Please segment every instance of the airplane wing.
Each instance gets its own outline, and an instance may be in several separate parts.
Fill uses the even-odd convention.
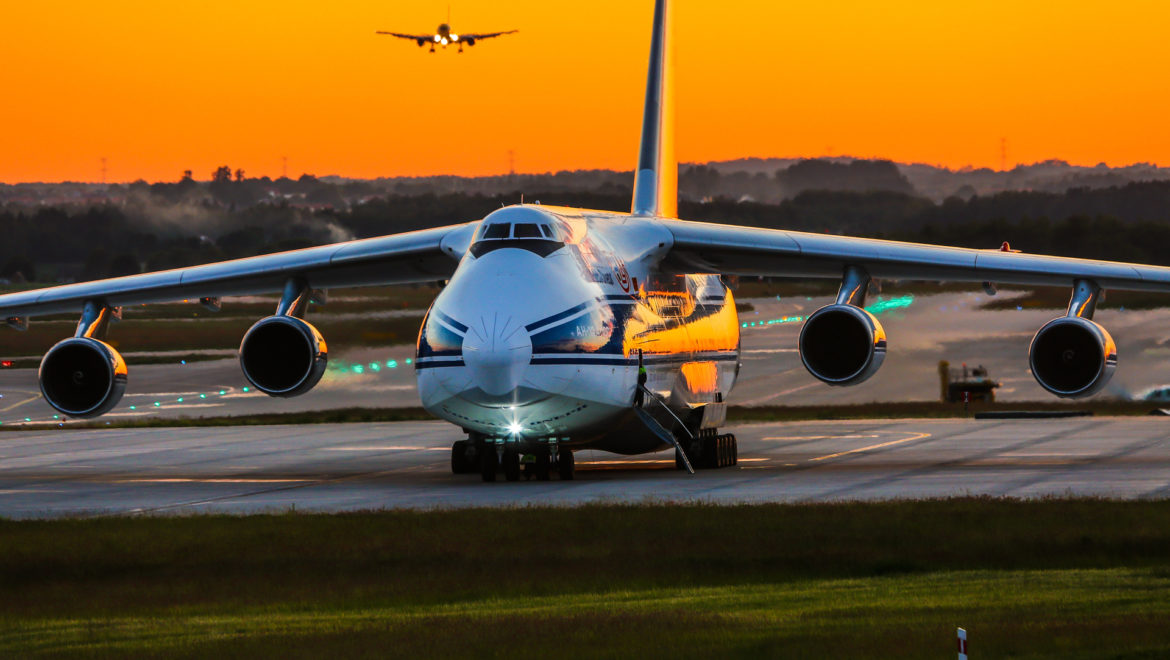
[[[512,30],[491,33],[473,34],[461,34],[460,39],[465,41],[470,40],[479,40],[501,36],[518,32],[518,30],[514,29]]]
[[[196,266],[0,295],[0,319],[8,319],[16,325],[23,317],[81,311],[88,301],[112,307],[225,296],[281,292],[290,279],[297,278],[313,289],[440,281],[453,275],[477,223],[464,224],[385,236]]]
[[[385,31],[377,31],[374,33],[381,35],[386,35],[408,40],[419,41],[430,41],[434,39],[434,34],[426,35],[415,35],[400,33]]]
[[[800,232],[664,219],[657,221],[673,234],[673,246],[661,265],[675,272],[703,272],[750,276],[801,277],[841,277],[845,266],[862,267],[872,278],[982,282],[1039,286],[1071,286],[1075,280],[1091,280],[1104,289],[1170,292],[1170,268],[1165,267],[977,249],[961,248]]]

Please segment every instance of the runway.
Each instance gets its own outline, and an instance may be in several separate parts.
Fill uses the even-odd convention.
[[[325,425],[40,431],[0,433],[0,517],[27,518],[114,514],[154,514],[233,513],[546,505],[628,502],[810,502],[979,495],[1026,497],[1069,495],[1126,498],[1170,497],[1170,421],[1165,418],[1077,418],[1058,420],[889,420],[752,424],[730,428],[739,437],[740,465],[691,475],[674,470],[672,453],[630,458],[592,451],[579,452],[576,481],[482,483],[478,475],[454,476],[449,471],[449,447],[460,433],[448,424],[436,422]]]

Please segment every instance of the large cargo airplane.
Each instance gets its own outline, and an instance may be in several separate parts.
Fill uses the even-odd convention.
[[[96,417],[114,408],[126,388],[127,364],[105,338],[123,306],[197,298],[214,309],[222,296],[280,292],[275,314],[257,322],[243,337],[238,354],[245,379],[272,397],[292,397],[309,391],[323,375],[327,358],[326,340],[305,318],[309,308],[327,288],[447,281],[422,322],[415,364],[419,393],[426,410],[462,428],[468,437],[453,444],[452,471],[481,473],[485,481],[519,478],[523,455],[538,479],[573,477],[573,451],[589,447],[628,455],[674,449],[677,466],[716,468],[736,463],[735,436],[718,432],[725,420],[725,402],[741,368],[739,326],[733,296],[724,277],[745,276],[840,279],[836,301],[809,316],[797,340],[802,363],[813,376],[833,387],[863,383],[881,367],[887,337],[878,319],[863,309],[871,277],[1070,287],[1068,313],[1041,327],[1030,345],[1029,367],[1042,387],[1060,397],[1084,397],[1102,390],[1116,366],[1117,352],[1112,336],[1091,318],[1103,289],[1170,291],[1170,268],[691,222],[676,219],[677,191],[668,1],[656,0],[640,149],[630,214],[526,204],[499,209],[476,222],[186,268],[43,289],[0,296],[0,314],[13,328],[27,328],[29,316],[81,312],[75,335],[56,344],[44,357],[39,370],[40,389],[48,403],[69,417]]]

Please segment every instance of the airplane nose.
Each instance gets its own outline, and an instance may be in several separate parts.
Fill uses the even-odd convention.
[[[475,384],[489,395],[500,396],[512,393],[520,384],[532,355],[532,343],[527,331],[522,323],[513,317],[500,314],[494,314],[480,319],[479,323],[470,326],[465,336],[462,348],[464,362]]]

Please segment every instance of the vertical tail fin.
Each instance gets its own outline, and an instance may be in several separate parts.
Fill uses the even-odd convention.
[[[678,168],[675,153],[674,110],[674,76],[671,37],[669,0],[656,0],[654,22],[639,157],[635,178],[632,210],[633,214],[676,218],[678,198],[677,186]]]

